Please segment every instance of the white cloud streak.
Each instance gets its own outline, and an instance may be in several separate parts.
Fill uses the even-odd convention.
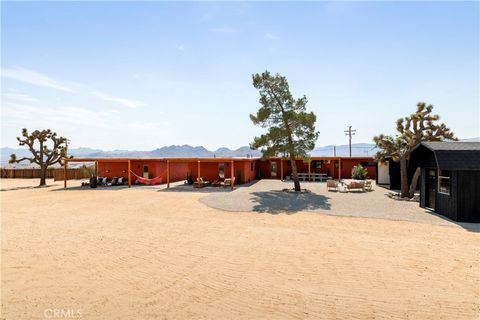
[[[1,70],[1,76],[7,78],[37,86],[49,88],[65,92],[84,94],[91,94],[105,101],[112,102],[131,108],[137,108],[145,105],[142,101],[123,98],[93,90],[79,84],[75,85],[76,90],[74,90],[69,86],[59,81],[53,79],[45,75],[29,69],[21,68],[6,68]],[[3,95],[8,99],[21,100],[24,102],[34,102],[38,101],[26,95],[22,94],[11,93]],[[183,52],[185,49],[182,46]]]
[[[103,100],[106,101],[117,103],[130,108],[135,108],[140,107],[146,105],[142,102],[137,100],[134,100],[123,98],[112,96],[104,93],[98,92],[91,92],[96,96],[97,96]]]
[[[55,89],[60,91],[69,92],[75,92],[63,83],[40,73],[28,69],[22,68],[6,68],[1,70],[1,76],[4,77],[34,85],[39,86]]]

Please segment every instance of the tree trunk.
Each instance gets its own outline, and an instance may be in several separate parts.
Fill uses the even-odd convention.
[[[412,181],[409,190],[409,194],[410,198],[412,198],[414,197],[418,182],[419,176],[420,178],[421,170],[421,169],[417,167],[417,168],[412,179]]]
[[[301,191],[300,184],[299,180],[298,175],[295,158],[294,156],[290,156],[290,160],[292,169],[292,178],[294,182],[294,188],[297,192]]]
[[[42,166],[40,169],[40,182],[39,186],[45,186],[46,184],[46,176],[47,168],[46,166]]]
[[[404,198],[410,197],[409,196],[408,178],[407,167],[407,161],[405,156],[400,157],[400,165],[401,185],[401,197]]]

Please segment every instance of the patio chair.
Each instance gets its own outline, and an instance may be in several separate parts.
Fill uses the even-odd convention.
[[[209,184],[209,182],[202,179],[204,178],[200,177],[194,182],[193,187],[196,188],[202,188]]]
[[[365,190],[370,191],[372,191],[372,180],[366,180],[365,183]]]
[[[338,187],[339,185],[338,181],[334,180],[327,180],[326,183],[327,191],[330,191],[330,189],[335,189],[333,190],[338,191]]]
[[[224,187],[231,186],[233,185],[235,181],[235,177],[231,178],[227,178],[220,184]]]

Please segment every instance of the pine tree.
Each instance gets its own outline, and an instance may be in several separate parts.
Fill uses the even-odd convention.
[[[268,129],[267,133],[255,138],[249,146],[253,149],[260,149],[264,157],[278,156],[287,153],[290,159],[295,191],[301,191],[295,159],[298,157],[305,157],[314,147],[319,134],[315,129],[316,115],[312,112],[306,112],[306,108],[307,98],[304,96],[298,99],[293,98],[286,78],[278,74],[272,76],[267,70],[261,74],[256,74],[252,76],[253,80],[253,86],[259,90],[260,96],[259,102],[262,105],[255,115],[250,115],[250,118],[254,124]]]

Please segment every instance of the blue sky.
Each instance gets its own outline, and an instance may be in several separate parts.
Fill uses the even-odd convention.
[[[253,125],[247,116],[258,109],[258,94],[251,84],[251,74],[267,69],[287,76],[294,96],[306,95],[309,100],[307,108],[317,114],[317,129],[321,132],[317,146],[348,143],[343,131],[350,124],[358,131],[353,142],[370,142],[375,134],[393,132],[395,119],[412,113],[418,100],[434,104],[434,109],[460,138],[480,136],[479,2],[473,2],[295,2],[144,2],[140,3],[106,2],[49,2],[2,2],[1,42],[2,122],[2,146],[14,147],[21,128],[50,128],[71,140],[71,147],[143,150],[174,144],[202,145],[211,149],[225,146],[233,149],[247,144],[263,130]]]

